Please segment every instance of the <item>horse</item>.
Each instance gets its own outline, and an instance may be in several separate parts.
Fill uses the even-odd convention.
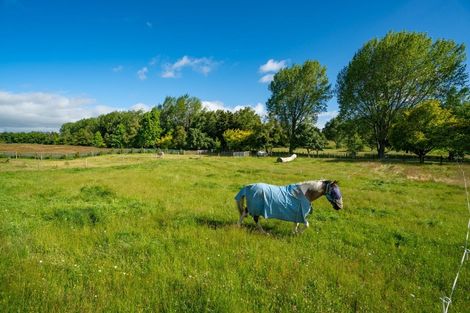
[[[337,181],[323,180],[317,181],[308,181],[282,186],[271,185],[263,183],[257,183],[244,186],[238,193],[235,198],[240,216],[237,226],[241,226],[244,218],[250,214],[253,218],[258,228],[262,233],[266,233],[259,222],[260,215],[266,219],[273,218],[287,221],[294,222],[294,233],[298,233],[300,224],[305,225],[304,230],[310,226],[307,219],[312,210],[312,202],[324,195],[335,210],[339,210],[343,208],[343,203],[341,193]],[[244,200],[246,200],[246,206],[244,206]]]

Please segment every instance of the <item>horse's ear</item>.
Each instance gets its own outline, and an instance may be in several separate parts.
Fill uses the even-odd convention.
[[[339,183],[339,181],[335,180],[332,182],[332,185],[338,185]]]

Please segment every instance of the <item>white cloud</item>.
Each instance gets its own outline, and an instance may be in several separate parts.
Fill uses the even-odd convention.
[[[260,73],[271,73],[276,72],[283,68],[287,66],[287,60],[283,60],[277,61],[273,59],[269,59],[266,63],[260,66],[259,69]]]
[[[209,111],[224,110],[231,110],[224,106],[224,103],[220,101],[202,101],[202,107]]]
[[[267,74],[263,76],[259,79],[259,82],[264,83],[270,83],[274,78],[274,74]]]
[[[152,107],[146,104],[139,102],[130,107],[130,110],[137,111],[141,111],[146,112],[150,111]]]
[[[273,59],[269,59],[267,62],[259,67],[259,72],[265,74],[259,80],[260,83],[269,83],[273,80],[274,76],[274,74],[283,68],[287,66],[288,60],[283,60],[277,61]]]
[[[264,104],[262,103],[258,103],[255,105],[238,105],[232,108],[225,106],[224,102],[218,101],[202,101],[202,105],[206,110],[211,111],[222,110],[234,112],[244,108],[249,107],[253,109],[256,113],[262,117],[262,118],[266,116],[267,112]]]
[[[234,107],[232,111],[234,112],[244,108],[247,107],[248,107],[252,108],[255,112],[263,118],[264,117],[267,115],[267,112],[264,104],[262,103],[258,103],[255,105],[239,105]]]
[[[265,117],[267,116],[267,112],[266,107],[263,103],[257,103],[253,108],[257,114],[264,118]]]
[[[140,80],[146,80],[147,78],[148,69],[147,67],[143,67],[143,68],[137,71],[137,75]]]
[[[335,117],[339,114],[339,112],[334,110],[334,111],[323,112],[318,114],[318,117],[316,125],[318,128],[323,129],[326,123],[330,120]]]
[[[94,99],[81,97],[74,98],[55,93],[36,92],[28,93],[15,93],[4,91],[0,91],[0,131],[25,131],[38,130],[47,131],[58,130],[63,123],[76,121],[80,119],[96,116],[110,112],[117,109],[110,107],[96,104]]]
[[[176,78],[176,74],[175,71],[171,70],[167,69],[169,70],[165,70],[162,74],[161,77],[164,78]]]
[[[118,65],[118,66],[112,68],[112,71],[115,72],[115,73],[120,72],[122,71],[124,67],[122,65]]]
[[[151,22],[147,21],[146,24],[147,27],[149,28],[153,28],[153,24]]]
[[[202,57],[204,58],[193,58],[188,56],[184,56],[178,60],[174,63],[167,63],[163,65],[163,71],[160,77],[167,78],[175,78],[181,76],[181,71],[186,67],[190,67],[193,71],[198,72],[206,76],[217,67],[220,62],[216,62],[210,58]]]

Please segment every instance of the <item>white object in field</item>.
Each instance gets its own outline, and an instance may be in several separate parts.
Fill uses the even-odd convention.
[[[283,158],[281,157],[278,158],[277,161],[283,163],[292,161],[296,159],[297,157],[297,155],[295,154],[291,155],[293,156]]]

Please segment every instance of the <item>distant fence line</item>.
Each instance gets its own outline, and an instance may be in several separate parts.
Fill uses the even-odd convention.
[[[157,149],[135,148],[129,149],[111,149],[82,152],[65,153],[51,152],[24,152],[0,151],[0,158],[24,158],[45,160],[48,159],[72,159],[114,154],[137,154],[135,153],[147,154],[158,153],[182,155],[201,155],[224,156],[242,157],[257,156],[257,152],[243,151],[226,151],[218,152],[207,150],[192,150],[170,149]],[[330,153],[326,151],[321,152],[308,154],[304,152],[296,152],[297,156],[301,157],[322,158],[338,159],[361,160],[378,160],[377,154],[368,153],[358,154],[354,155],[346,152],[340,153]],[[409,161],[419,161],[418,157],[411,155],[387,154],[384,160]],[[446,157],[430,155],[425,157],[425,161],[438,162],[453,162],[453,160],[448,160]],[[290,155],[286,152],[271,152],[266,156],[283,157]]]

